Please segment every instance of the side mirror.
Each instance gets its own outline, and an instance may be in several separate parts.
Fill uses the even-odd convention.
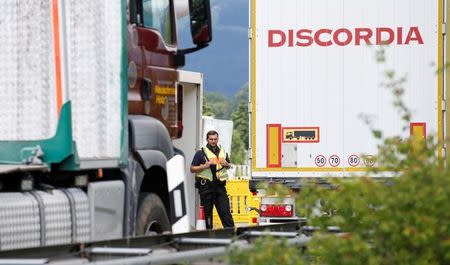
[[[191,33],[194,44],[198,45],[203,46],[210,42],[212,39],[211,13],[210,8],[210,0],[189,0],[190,21],[191,27]]]

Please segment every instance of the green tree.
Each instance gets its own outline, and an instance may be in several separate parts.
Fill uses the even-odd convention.
[[[237,164],[246,164],[246,157],[245,155],[249,145],[248,133],[249,129],[248,116],[248,85],[245,85],[237,92],[233,98],[232,106],[234,111],[231,115],[231,119],[233,120],[233,124],[234,128],[233,135],[232,152],[234,157],[233,161]]]
[[[240,134],[240,138],[243,142],[243,145],[244,149],[248,149],[249,141],[248,136],[249,138],[248,132],[249,130],[248,125],[249,127],[248,110],[248,106],[247,102],[240,102],[240,103],[237,107],[236,111],[232,113],[231,117],[233,121],[234,130],[238,132]]]
[[[231,106],[232,104],[232,110],[235,111],[239,107],[237,106],[243,102],[248,102],[248,84],[246,84],[242,86],[238,92],[233,96]]]
[[[215,113],[213,107],[210,102],[208,102],[204,94],[203,99],[203,111],[202,115],[207,116],[215,117]]]
[[[234,128],[233,131],[231,153],[233,163],[238,164],[246,164],[246,150],[248,150],[249,141],[248,138],[248,111],[247,107],[248,103],[248,84],[246,84],[234,95],[231,104],[226,97],[218,92],[205,92],[203,100],[203,115],[213,117],[219,119],[232,119]]]
[[[212,110],[213,114],[214,112],[214,117],[218,119],[230,119],[231,110],[231,106],[229,101],[227,97],[224,95],[218,92],[205,92],[204,95],[204,107],[206,104],[208,112]]]
[[[234,165],[235,164],[244,164],[246,163],[245,156],[245,151],[244,142],[242,141],[242,137],[239,130],[234,129],[233,132],[232,140],[231,151],[230,157]]]

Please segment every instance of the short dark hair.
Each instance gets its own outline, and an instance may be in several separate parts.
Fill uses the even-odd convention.
[[[215,135],[219,136],[218,132],[214,130],[209,130],[211,131],[208,131],[206,135],[206,139],[208,139],[210,135]]]

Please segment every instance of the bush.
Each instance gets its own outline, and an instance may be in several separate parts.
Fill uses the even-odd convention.
[[[326,189],[314,184],[303,189],[299,194],[296,204],[303,206],[299,211],[298,215],[307,215],[310,224],[321,228],[325,232],[327,226],[339,226],[344,234],[338,235],[321,232],[314,233],[313,240],[308,244],[307,261],[300,258],[301,250],[281,244],[273,240],[266,240],[259,242],[256,249],[248,253],[240,253],[232,258],[233,264],[271,264],[283,254],[282,258],[289,264],[387,264],[397,265],[424,264],[450,264],[450,175],[448,163],[438,157],[432,138],[426,142],[413,144],[408,141],[403,142],[396,139],[386,139],[380,150],[379,163],[387,165],[394,177],[370,178],[357,178],[349,180],[335,179],[330,180],[334,188]],[[327,214],[317,215],[317,201],[321,201],[320,211]],[[378,176],[382,173],[375,169],[368,173]],[[292,255],[292,258],[284,255]]]
[[[241,253],[232,261],[238,264],[284,264],[280,262],[274,262],[280,250],[293,255],[295,264],[359,264],[380,265],[443,264],[450,264],[450,162],[437,155],[441,144],[432,137],[426,139],[401,139],[400,137],[384,138],[381,131],[371,128],[374,136],[382,142],[377,158],[379,167],[370,169],[367,173],[367,177],[346,179],[330,179],[332,189],[326,189],[313,183],[302,189],[297,197],[296,205],[299,216],[307,216],[309,224],[321,228],[319,232],[315,232],[312,240],[308,245],[306,255],[308,259],[299,258],[301,250],[290,246],[280,245],[278,241],[269,240],[261,241],[256,249],[248,253]],[[398,108],[400,116],[408,126],[411,114],[402,100],[404,78],[397,78],[392,70],[386,73],[388,81],[385,86],[393,91],[394,105]],[[344,233],[339,235],[324,232],[327,226],[339,226]],[[258,263],[264,258],[268,263]],[[271,252],[271,248],[279,250]],[[289,257],[284,259],[290,261]]]
[[[270,264],[295,265],[306,264],[304,258],[306,257],[297,249],[289,246],[285,240],[279,241],[272,238],[261,238],[255,241],[255,247],[249,252],[240,251],[239,249],[233,249],[229,254],[227,260],[229,264],[241,264],[264,265]]]

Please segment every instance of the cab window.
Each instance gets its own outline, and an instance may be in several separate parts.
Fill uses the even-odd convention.
[[[169,44],[173,44],[172,33],[172,23],[170,5],[170,0],[142,0],[143,8],[143,23],[145,27],[153,28],[158,30],[161,34],[165,42]]]

